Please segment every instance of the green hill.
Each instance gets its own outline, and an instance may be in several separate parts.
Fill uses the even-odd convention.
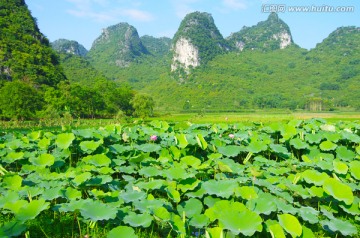
[[[30,82],[37,85],[44,85],[54,86],[61,81],[65,79],[58,57],[51,47],[47,38],[40,32],[35,20],[31,15],[24,0],[1,0],[0,5],[0,87],[6,81],[20,80]]]

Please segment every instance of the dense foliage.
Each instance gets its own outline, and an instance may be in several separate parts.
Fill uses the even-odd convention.
[[[60,53],[64,53],[76,55],[84,57],[87,53],[88,52],[86,48],[77,42],[75,41],[63,39],[59,39],[51,43],[52,48],[58,52]]]
[[[61,81],[66,79],[60,66],[58,57],[52,49],[47,39],[39,30],[35,20],[32,16],[23,0],[1,0],[0,5],[0,86],[6,81],[17,80],[27,81],[37,85],[45,84],[50,86],[54,86]]]
[[[35,131],[27,133],[0,132],[0,216],[2,223],[0,227],[0,236],[12,237],[24,234],[33,237],[68,237],[73,236],[112,237],[217,237],[284,237],[359,237],[360,197],[360,125],[356,122],[340,122],[332,124],[320,119],[310,119],[268,124],[191,124],[185,123],[169,124],[163,121],[154,121],[146,125],[112,125],[96,129],[91,128],[68,131]]]
[[[165,37],[156,38],[152,36],[146,35],[140,37],[142,43],[147,50],[152,54],[158,56],[164,56],[168,54],[169,54],[171,46],[172,40],[171,38]]]

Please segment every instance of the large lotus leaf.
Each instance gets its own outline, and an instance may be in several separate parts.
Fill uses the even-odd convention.
[[[179,215],[173,214],[172,214],[171,218],[170,223],[173,229],[178,233],[184,235],[186,234],[186,230],[184,221],[183,220]]]
[[[11,148],[9,149],[15,150],[19,148],[21,148],[25,146],[25,144],[22,140],[18,139],[12,139],[12,140],[6,143],[6,147]]]
[[[41,150],[42,149],[46,150],[50,145],[51,144],[51,140],[48,138],[43,138],[38,142],[38,146]]]
[[[204,183],[203,181],[202,186],[205,190],[207,194],[214,195],[221,197],[228,198],[234,194],[234,190],[239,186],[238,183],[233,180],[220,180],[218,181],[214,180],[210,180],[205,182]]]
[[[62,192],[61,191],[63,188],[59,186],[60,187],[49,188],[44,191],[41,196],[41,198],[42,198],[48,201],[51,201],[57,198],[62,196]]]
[[[137,214],[133,212],[130,212],[124,217],[123,222],[127,224],[128,224],[133,227],[142,227],[146,228],[150,226],[153,219],[154,218],[150,215],[146,213],[142,214]]]
[[[284,145],[280,144],[270,144],[271,151],[272,149],[275,153],[280,154],[286,155],[290,155],[289,151],[287,149]]]
[[[187,192],[189,190],[194,190],[198,185],[201,181],[195,178],[188,178],[184,180],[182,180],[178,183],[177,188],[181,190],[183,192]]]
[[[267,220],[266,223],[267,228],[270,233],[272,238],[286,238],[284,231],[280,224],[276,221],[272,220]]]
[[[144,199],[146,197],[146,193],[142,191],[132,190],[128,191],[127,191],[120,194],[120,196],[126,203]]]
[[[336,150],[336,157],[344,161],[352,161],[356,156],[355,152],[352,151],[348,149],[344,146],[339,146]]]
[[[67,149],[72,143],[75,138],[75,135],[72,133],[61,133],[63,134],[58,134],[56,140],[55,139],[55,143],[59,148],[63,149]]]
[[[164,207],[160,206],[156,208],[153,211],[154,216],[164,221],[169,221],[171,219],[171,215],[170,212]]]
[[[332,161],[334,162],[333,163],[334,171],[339,174],[345,174],[343,175],[347,174],[348,170],[348,166],[344,163],[337,159]]]
[[[333,219],[320,221],[320,223],[323,227],[324,229],[329,230],[335,232],[339,232],[345,236],[349,236],[356,235],[358,232],[356,226],[355,226],[348,221],[338,220],[340,219],[334,218]]]
[[[318,219],[319,211],[318,211],[311,207],[301,207],[299,210],[299,214],[303,220],[305,220],[312,224],[316,224],[319,220]]]
[[[327,174],[323,172],[321,173],[315,170],[307,170],[302,173],[302,177],[307,183],[312,184],[319,186],[323,185],[324,183],[329,177]]]
[[[303,230],[301,238],[316,238],[315,235],[312,230],[308,228],[305,226],[302,227]]]
[[[305,149],[309,148],[309,145],[305,142],[299,138],[294,138],[290,140],[290,145],[291,145],[296,149],[300,150],[301,149]]]
[[[290,214],[280,214],[282,215],[278,215],[279,224],[283,227],[285,231],[292,235],[292,237],[302,236],[302,227],[300,223],[296,217]]]
[[[78,190],[74,188],[70,187],[67,187],[65,191],[65,195],[68,200],[74,200],[81,199],[82,195],[81,191]]]
[[[88,201],[80,208],[80,212],[83,217],[92,221],[107,220],[113,219],[115,218],[117,213],[117,209],[115,209],[112,207],[99,201],[99,200],[94,201],[90,200],[86,200]]]
[[[2,207],[4,209],[10,210],[12,213],[17,214],[19,211],[21,209],[27,205],[29,203],[25,200],[15,200],[17,201],[9,202],[5,203]]]
[[[164,176],[165,174],[167,178],[173,180],[179,180],[188,178],[190,175],[187,171],[179,166],[174,166],[164,172]]]
[[[309,189],[308,190],[309,194],[313,196],[314,197],[318,197],[320,198],[324,196],[324,191],[322,187],[313,186]]]
[[[156,180],[151,180],[147,182],[139,182],[135,185],[143,189],[148,190],[160,189],[164,184],[165,182],[164,180],[160,180],[154,179]]]
[[[58,209],[60,213],[61,212],[73,212],[79,210],[83,207],[86,206],[89,201],[89,199],[85,200],[72,200],[68,203],[61,203]]]
[[[262,151],[266,151],[268,147],[267,143],[263,142],[265,141],[254,140],[252,141],[251,141],[249,145],[246,147],[246,151],[248,151],[254,153],[258,153]]]
[[[332,151],[336,149],[337,148],[337,144],[334,143],[328,140],[324,141],[319,145],[319,146],[321,150],[326,151]]]
[[[107,234],[107,238],[118,238],[122,237],[131,238],[136,238],[138,237],[135,233],[134,229],[132,227],[124,226],[119,226],[113,229]]]
[[[13,237],[20,237],[20,236],[27,228],[27,227],[24,223],[14,220],[11,221],[3,223],[3,226],[0,226],[0,237],[4,238]]]
[[[215,227],[211,228],[207,228],[206,231],[206,238],[224,238],[224,233],[222,228],[220,227]]]
[[[24,156],[24,152],[11,152],[4,158],[2,158],[3,162],[9,163],[9,164],[18,160],[21,160]]]
[[[89,172],[86,172],[79,174],[74,177],[72,181],[74,184],[78,186],[88,180],[92,177],[92,174]]]
[[[225,215],[230,213],[233,212],[241,212],[247,210],[248,210],[244,204],[237,202],[233,202],[226,200],[221,200],[216,202],[215,202],[213,206],[209,207],[205,212],[205,215],[211,220],[209,221],[214,221],[220,217],[224,217]]]
[[[190,199],[180,203],[177,207],[177,210],[180,215],[185,214],[186,217],[191,218],[195,216],[200,214],[203,208],[202,202],[199,200],[195,198],[190,198]]]
[[[152,197],[149,195],[147,199],[137,200],[133,201],[132,205],[133,205],[134,208],[143,213],[149,212],[149,210],[152,211],[159,207],[164,206],[168,206],[170,203],[167,201],[163,199],[156,199]]]
[[[229,145],[227,146],[220,146],[218,147],[218,151],[219,153],[228,157],[235,157],[239,155],[242,150],[241,147],[234,145]]]
[[[201,163],[201,160],[193,156],[186,156],[180,159],[180,163],[183,164],[187,165],[189,167],[198,168]]]
[[[153,177],[158,176],[163,174],[163,173],[159,168],[152,166],[154,167],[144,167],[142,168],[138,171],[140,175],[147,177]]]
[[[189,143],[185,134],[179,134],[175,135],[176,144],[177,144],[179,148],[183,148],[182,149],[186,147]]]
[[[281,135],[282,135],[284,140],[287,140],[293,137],[298,134],[296,127],[292,125],[288,124],[285,125],[281,127],[283,128],[280,129]]]
[[[248,201],[248,203],[246,204],[249,209],[259,214],[262,214],[269,215],[277,210],[277,207],[274,201],[274,196],[268,193],[260,193],[256,199]]]
[[[325,192],[332,196],[337,200],[345,202],[345,204],[350,205],[351,205],[354,199],[354,197],[352,191],[352,190],[348,185],[344,184],[336,179],[332,178],[327,178],[329,179],[326,179],[323,185],[323,188]]]
[[[55,161],[55,157],[53,155],[49,154],[41,154],[40,156],[36,157],[30,157],[29,161],[34,165],[37,166],[43,166],[41,167],[51,166],[53,165]]]
[[[146,153],[153,152],[159,152],[161,150],[161,146],[157,144],[146,143],[148,144],[143,144],[136,146],[137,149]]]
[[[360,216],[360,198],[359,198],[355,196],[354,199],[353,203],[350,205],[346,205],[340,204],[340,207],[346,212],[352,215],[356,216]]]
[[[7,176],[4,177],[2,182],[5,186],[3,187],[16,191],[20,189],[22,185],[22,181],[23,181],[22,177],[16,174],[15,175]]]
[[[44,199],[41,199],[37,200],[33,200],[29,203],[22,207],[15,216],[16,219],[23,222],[34,219],[37,216],[44,210],[45,210],[49,207],[49,203],[47,201],[46,203]]]
[[[173,201],[177,203],[180,202],[181,199],[180,194],[176,189],[170,186],[166,188],[166,191],[168,195]]]
[[[256,199],[258,197],[257,193],[254,188],[255,187],[245,186],[241,186],[235,190],[235,194],[238,196],[242,197],[244,199],[249,200]]]
[[[195,228],[200,228],[207,227],[209,223],[210,222],[208,217],[203,214],[196,214],[193,216],[192,217],[189,222],[190,226],[197,227]]]
[[[220,226],[221,227],[228,230],[237,235],[240,233],[244,234],[246,236],[250,236],[254,235],[255,232],[261,232],[262,230],[262,220],[260,216],[256,213],[247,209],[241,212],[229,211],[227,211],[222,213],[218,218]]]
[[[97,166],[97,167],[108,166],[110,165],[111,161],[105,154],[98,154],[94,155],[91,155],[84,158],[83,159],[84,162],[89,164]]]
[[[208,146],[208,145],[204,138],[202,134],[197,134],[196,139],[198,144],[201,149],[206,150]]]
[[[319,144],[323,138],[322,134],[306,134],[306,137],[305,137],[307,141],[311,144]]]
[[[351,174],[355,179],[360,180],[360,161],[355,161],[355,160],[349,163],[351,164],[349,165]]]
[[[94,152],[99,146],[103,144],[103,141],[101,140],[97,141],[82,141],[79,145],[82,151],[88,154],[90,154]]]

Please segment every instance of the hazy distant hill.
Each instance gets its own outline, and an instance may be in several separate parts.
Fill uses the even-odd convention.
[[[61,53],[66,53],[81,56],[83,57],[87,55],[88,51],[84,46],[80,44],[76,41],[63,39],[59,39],[51,43],[52,48],[58,52]]]
[[[276,13],[271,13],[266,21],[259,22],[257,25],[250,27],[244,27],[238,32],[231,34],[227,39],[233,47],[241,51],[248,49],[253,50],[269,51],[270,50],[283,49],[293,44],[294,43],[292,37],[289,26],[283,21],[279,17]]]

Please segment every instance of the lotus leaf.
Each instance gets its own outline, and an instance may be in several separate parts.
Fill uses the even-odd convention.
[[[157,144],[153,144],[147,143],[149,144],[144,144],[136,146],[137,149],[146,153],[153,152],[159,152],[161,150],[161,146]]]
[[[334,160],[333,163],[334,171],[339,174],[347,174],[348,170],[348,166],[344,163],[337,159],[338,160]]]
[[[206,238],[224,238],[224,236],[223,229],[220,227],[215,227],[211,228],[207,228],[206,231]]]
[[[202,186],[205,190],[207,194],[214,195],[221,197],[228,198],[234,194],[234,190],[238,187],[238,183],[233,181],[234,180],[222,180],[218,181],[214,180],[210,180],[205,182],[204,183],[203,181]]]
[[[4,162],[9,163],[15,162],[15,161],[23,159],[24,155],[24,152],[10,152],[6,157],[2,159]]]
[[[290,140],[290,144],[296,149],[300,150],[301,149],[307,149],[309,147],[308,144],[299,138],[294,138]]]
[[[15,220],[11,220],[13,221],[3,223],[3,226],[0,227],[0,237],[4,238],[11,237],[19,237],[27,228],[27,226],[21,222]]]
[[[40,141],[39,139],[38,146],[41,150],[42,149],[46,150],[50,145],[51,144],[51,140],[47,138],[42,138]]]
[[[262,214],[269,215],[277,210],[277,207],[274,201],[274,196],[268,193],[260,193],[257,198],[254,199],[247,202],[247,207],[258,214]]]
[[[173,214],[171,218],[170,223],[171,224],[173,229],[177,232],[184,235],[185,234],[186,234],[185,224],[181,217],[177,215],[175,215]]]
[[[323,138],[322,134],[306,134],[306,137],[305,137],[307,141],[311,144],[319,144]]]
[[[169,186],[169,187],[166,188],[167,193],[170,198],[175,202],[177,203],[180,202],[181,198],[180,197],[180,193],[174,188]]]
[[[200,166],[201,162],[201,160],[193,156],[186,156],[180,159],[180,163],[183,164],[187,165],[189,167],[198,168]]]
[[[255,199],[258,198],[258,195],[255,190],[254,187],[245,186],[241,186],[235,190],[235,194],[238,195],[244,199],[249,200]]]
[[[356,156],[355,152],[352,151],[348,149],[344,146],[339,146],[336,150],[336,157],[340,159],[340,160],[347,161],[352,161]]]
[[[75,135],[72,133],[61,133],[63,134],[58,134],[56,140],[55,139],[55,143],[59,148],[63,149],[67,149],[72,143],[75,138]]]
[[[82,151],[88,154],[90,154],[94,152],[99,146],[103,144],[103,140],[95,141],[91,140],[93,141],[82,141],[79,145]]]
[[[82,195],[81,191],[78,191],[78,190],[71,187],[68,187],[65,191],[65,197],[69,199],[70,200],[74,200],[81,199]]]
[[[80,212],[83,217],[92,221],[107,220],[113,219],[115,218],[117,213],[117,209],[115,209],[112,207],[97,200],[96,201],[88,200],[80,208]]]
[[[246,147],[246,151],[248,151],[254,153],[258,153],[262,151],[266,151],[268,147],[267,143],[263,142],[265,141],[253,140],[255,141],[251,141],[249,145]]]
[[[45,167],[47,166],[51,166],[53,165],[55,161],[55,157],[53,155],[49,154],[42,154],[37,157],[32,157],[28,160],[34,165],[37,166],[41,166]]]
[[[16,175],[7,176],[3,178],[3,182],[5,186],[4,187],[8,188],[15,191],[19,190],[21,188],[23,179],[22,178],[21,176],[14,174]]]
[[[136,233],[132,227],[124,226],[119,226],[113,229],[107,234],[107,238],[117,238],[121,237],[132,238],[137,238],[138,236],[134,234]]]
[[[140,200],[146,198],[146,193],[142,191],[132,190],[128,191],[127,191],[120,194],[120,196],[124,201],[128,203],[128,202],[132,202],[138,200]]]
[[[303,220],[305,220],[312,224],[316,224],[319,220],[318,219],[319,212],[313,208],[311,207],[301,207],[301,209],[299,209],[299,214]]]
[[[280,214],[282,215],[278,215],[279,224],[283,227],[283,229],[287,232],[293,237],[297,237],[302,235],[302,227],[297,218],[294,216],[290,214]]]
[[[138,171],[140,175],[147,177],[155,177],[163,174],[163,173],[159,168],[155,167],[144,167],[142,168]]]
[[[186,192],[190,190],[194,190],[199,184],[200,182],[201,181],[195,178],[188,178],[184,180],[182,180],[178,183],[177,188],[181,190],[182,192]]]
[[[137,214],[133,212],[130,212],[124,217],[123,222],[127,224],[128,224],[133,227],[142,227],[146,228],[150,226],[152,222],[153,217],[150,215],[146,213],[141,214]]]
[[[360,180],[360,161],[355,161],[355,160],[349,163],[351,164],[349,165],[351,174],[355,179]]]
[[[307,183],[317,185],[315,186],[320,186],[324,184],[325,180],[326,180],[330,177],[325,173],[323,172],[321,173],[315,170],[307,170],[302,173],[302,177]]]
[[[203,214],[194,214],[196,215],[192,216],[189,222],[190,225],[194,227],[199,228],[207,227],[209,223],[209,218]]]
[[[29,203],[25,205],[15,214],[15,218],[18,220],[23,222],[34,219],[34,218],[40,214],[40,212],[41,212],[49,207],[49,203],[47,201],[46,203],[44,199],[41,199],[37,200],[33,200],[29,202]]]
[[[3,208],[11,211],[12,213],[16,214],[20,211],[19,210],[28,205],[28,202],[25,200],[16,200],[12,202],[8,202],[3,205]]]
[[[234,145],[227,145],[229,146],[218,147],[218,151],[219,153],[228,157],[235,157],[239,155],[242,150],[241,147]]]
[[[345,202],[345,204],[350,205],[351,205],[354,199],[353,192],[352,194],[352,189],[347,185],[341,182],[336,179],[332,178],[329,178],[324,181],[323,188],[326,193],[332,196],[337,200]]]
[[[178,147],[183,149],[184,148],[189,144],[188,141],[188,140],[185,134],[177,134],[176,136],[175,134],[176,145],[177,143]]]
[[[323,141],[319,146],[321,150],[326,151],[331,151],[336,149],[337,148],[337,144],[334,143],[328,140],[327,141]]]
[[[301,238],[316,238],[315,235],[312,230],[304,226],[302,228],[303,230]]]
[[[273,238],[286,238],[284,231],[280,224],[278,224],[277,222],[273,224],[267,224],[267,226],[272,237]]]
[[[187,173],[187,171],[179,166],[174,166],[164,172],[164,173],[166,176],[168,178],[172,180],[179,180],[188,178],[191,175]]]
[[[244,204],[237,202],[233,202],[226,200],[220,200],[216,202],[215,202],[213,206],[209,207],[205,212],[205,215],[211,220],[209,221],[214,221],[220,217],[224,217],[228,214],[232,212],[241,212],[247,210],[248,210]]]
[[[201,149],[206,150],[208,146],[208,145],[204,138],[202,134],[197,134],[196,139],[198,144]]]
[[[357,229],[354,225],[347,221],[340,220],[336,218],[332,218],[334,219],[320,221],[320,223],[326,230],[328,229],[334,232],[339,232],[345,236],[350,236],[355,235],[358,233]]]
[[[190,198],[189,200],[182,202],[177,206],[177,210],[179,213],[180,214],[185,214],[186,217],[191,218],[195,216],[200,214],[203,208],[202,202],[199,200],[195,198]]]
[[[171,215],[169,211],[165,208],[161,206],[158,207],[153,210],[154,216],[155,216],[160,219],[164,221],[169,221],[171,219]]]
[[[98,154],[94,155],[91,155],[84,158],[83,159],[84,162],[89,164],[97,166],[97,167],[108,166],[110,165],[111,161],[105,154]]]

